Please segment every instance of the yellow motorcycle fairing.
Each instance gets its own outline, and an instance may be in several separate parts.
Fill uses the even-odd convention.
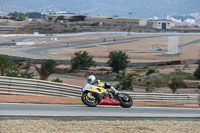
[[[98,87],[88,87],[87,90],[90,91],[92,91],[87,93],[89,94],[87,94],[88,98],[91,98],[91,94],[92,94],[91,92],[103,93],[103,92],[110,91],[111,93],[112,90],[111,89],[107,89]]]
[[[95,92],[93,91],[95,91],[99,93],[99,92],[102,93],[108,91],[106,89],[98,87],[99,88],[95,87],[88,87],[87,90]]]
[[[92,91],[90,92],[88,92],[87,95],[88,98],[92,98],[91,93],[92,95],[92,92],[93,92],[102,93],[108,91],[106,89],[102,88],[88,87],[87,90],[90,91]]]

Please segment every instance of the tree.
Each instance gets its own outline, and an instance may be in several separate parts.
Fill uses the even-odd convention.
[[[93,57],[89,55],[87,51],[80,51],[78,52],[74,52],[76,53],[72,56],[71,60],[72,70],[86,70],[93,66],[96,66],[96,63],[94,59],[93,61]]]
[[[196,69],[194,73],[194,77],[199,80],[200,78],[200,63],[197,69]]]
[[[42,14],[39,12],[27,12],[26,15],[28,18],[41,19],[42,18]]]
[[[5,55],[1,56],[0,57],[0,68],[1,76],[4,76],[6,72],[12,69],[13,67],[14,65],[15,67],[14,62],[10,57],[9,57]]]
[[[124,71],[122,73],[117,75],[117,79],[120,83],[121,86],[122,84],[122,90],[133,90],[134,76],[136,74],[132,73],[128,74],[126,70],[122,70]]]
[[[46,60],[46,61],[42,63],[40,68],[36,66],[35,67],[40,76],[40,79],[43,80],[47,80],[50,75],[56,71],[56,67],[57,65],[55,61],[50,59],[48,60]]]
[[[129,58],[129,56],[124,52],[120,50],[121,51],[111,51],[109,54],[109,58],[108,62],[107,62],[110,67],[112,68],[113,72],[119,73],[120,70],[123,70],[127,68],[128,64],[130,61],[128,60]]]
[[[60,20],[64,20],[65,19],[64,16],[58,16],[56,20],[56,21]]]
[[[184,86],[184,81],[182,79],[175,77],[174,77],[171,82],[171,83],[168,84],[168,86],[172,91],[172,93],[175,93],[177,89],[181,87],[183,84]]]
[[[18,20],[20,21],[24,21],[26,18],[26,16],[20,16]]]

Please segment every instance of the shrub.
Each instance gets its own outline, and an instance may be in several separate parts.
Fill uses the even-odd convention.
[[[119,73],[120,70],[122,70],[126,69],[128,64],[130,61],[128,60],[129,58],[129,56],[124,52],[120,50],[121,51],[113,51],[109,53],[109,58],[108,62],[107,62],[110,67],[112,68],[113,72]]]
[[[31,64],[30,62],[26,62],[25,66],[24,67],[25,70],[28,71],[30,70]]]
[[[200,83],[198,83],[197,88],[200,89]]]
[[[34,77],[34,73],[33,72],[29,72],[28,70],[25,71],[20,73],[20,77],[25,78],[33,79],[32,78]]]
[[[197,79],[200,79],[200,63],[197,69],[196,69],[194,73],[194,77]]]
[[[52,82],[56,82],[61,83],[64,81],[60,80],[57,76],[57,78],[52,80]]]
[[[117,75],[117,79],[120,83],[121,86],[122,84],[122,90],[133,90],[134,75],[136,75],[134,73],[128,74],[126,70],[122,70],[124,71],[122,73]]]
[[[149,69],[146,73],[146,75],[149,75],[156,72],[155,71],[154,69]]]
[[[184,86],[184,81],[182,79],[175,77],[174,77],[171,82],[171,83],[168,84],[168,86],[172,91],[174,94],[178,88],[180,88],[183,84]]]
[[[25,71],[21,71],[20,73],[20,77],[24,78],[28,78],[32,79],[34,77],[34,73],[33,72],[29,72],[31,65],[31,63],[29,62],[25,62],[25,65],[23,65],[23,69],[25,69]]]
[[[160,88],[162,85],[162,80],[160,79],[154,79],[153,82],[153,87]]]
[[[17,67],[16,69],[14,69],[7,71],[5,75],[9,77],[20,77],[20,72]]]
[[[154,90],[153,83],[152,81],[147,81],[145,82],[146,86],[145,91],[148,92],[152,92]]]
[[[200,89],[200,84],[198,84],[197,88]]]
[[[75,52],[75,54],[73,55],[71,60],[72,70],[86,70],[93,66],[96,66],[96,63],[94,59],[93,61],[93,57],[89,55],[87,51],[78,51],[80,52]]]

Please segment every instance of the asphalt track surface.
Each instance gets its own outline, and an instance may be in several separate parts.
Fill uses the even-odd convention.
[[[48,46],[34,47],[28,48],[12,49],[14,51],[18,53],[20,53],[33,56],[48,57],[58,57],[60,56],[55,56],[47,54],[48,51],[50,51],[62,49],[66,49],[66,50],[70,48],[74,48],[90,46],[97,45],[116,43],[132,41],[145,39],[161,37],[172,36],[174,35],[152,35],[152,36],[134,37],[129,37],[117,39],[115,41],[112,39],[106,40],[105,42],[103,41],[94,41],[79,43],[74,44],[67,47],[65,47],[65,45],[52,46]],[[43,38],[41,37],[22,37],[20,38],[16,38],[15,41],[18,42],[23,42],[24,40],[36,38]],[[196,44],[200,42],[200,40],[199,39],[182,45],[182,47],[188,46],[189,45]],[[6,40],[5,42],[11,42],[12,39],[8,39],[10,40]],[[46,43],[48,43],[47,41]]]
[[[30,37],[32,38],[28,37],[22,37],[18,38],[14,38],[2,41],[2,43],[6,43],[19,42],[23,42],[24,40],[38,38],[42,38],[40,37]]]
[[[167,107],[143,107],[133,106],[130,108],[123,108],[119,106],[106,106],[88,107],[84,105],[73,105],[53,104],[32,104],[12,103],[0,103],[0,116],[82,116],[97,117],[99,116],[110,117],[158,117],[187,118],[200,118],[200,108],[187,108]]]
[[[27,55],[45,57],[56,57],[60,58],[57,56],[55,56],[47,54],[48,51],[56,50],[61,49],[65,49],[78,47],[82,47],[96,45],[106,44],[115,43],[132,41],[137,40],[153,38],[171,36],[178,36],[193,35],[193,34],[192,33],[186,34],[170,33],[172,34],[161,34],[145,33],[147,34],[142,34],[140,35],[145,35],[141,37],[128,37],[117,39],[115,41],[112,39],[106,40],[105,43],[102,39],[102,41],[94,41],[79,43],[74,44],[67,47],[64,46],[66,45],[53,46],[49,46],[33,47],[29,48],[11,49],[14,51],[18,53],[21,53]],[[11,40],[15,40],[15,42],[22,42],[29,39],[40,38],[51,38],[49,37],[20,37],[16,38],[10,39],[3,41],[3,43],[8,43],[13,41]],[[87,33],[67,34],[63,36],[76,36],[80,34],[93,34],[102,33],[100,32],[96,32],[98,33]],[[195,44],[200,42],[200,40],[195,40],[193,41],[185,44],[184,43],[182,47],[189,45]],[[120,32],[115,32],[118,34],[124,34],[126,33]],[[59,35],[58,35],[55,37],[64,37]],[[146,36],[147,35],[153,35],[151,36]],[[199,34],[194,34],[194,35],[198,35]],[[45,43],[49,43],[48,41]],[[101,34],[106,34],[104,33],[102,32],[103,33]]]
[[[125,42],[137,40],[152,38],[162,37],[164,35],[158,35],[154,36],[150,36],[136,37],[132,37],[116,39],[115,41],[112,39],[106,40],[105,43],[102,39],[102,41],[92,41],[88,42],[78,43],[71,45],[70,45],[67,47],[65,47],[65,45],[54,46],[50,46],[34,47],[28,48],[12,49],[16,52],[25,54],[34,56],[49,57],[56,57],[58,56],[54,56],[46,54],[49,51],[61,49],[65,49],[72,48],[82,47],[96,45],[107,44],[114,43]],[[23,41],[24,38],[20,39],[21,38],[17,38],[21,41]]]

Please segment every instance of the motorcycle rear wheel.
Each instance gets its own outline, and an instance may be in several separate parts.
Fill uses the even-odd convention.
[[[97,99],[93,94],[93,92],[84,92],[82,95],[81,99],[83,103],[89,107],[96,107],[98,104],[98,100]],[[88,97],[88,93],[92,93],[90,94],[92,97],[93,98],[89,97]]]
[[[120,103],[120,106],[124,108],[129,108],[133,105],[133,101],[131,97],[127,94],[123,93],[120,94],[125,96],[124,97],[129,98],[127,99],[123,98],[123,97],[118,100],[121,102]]]

